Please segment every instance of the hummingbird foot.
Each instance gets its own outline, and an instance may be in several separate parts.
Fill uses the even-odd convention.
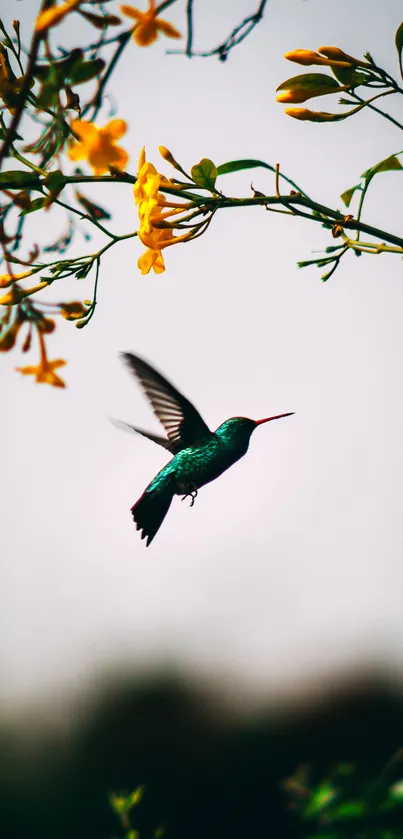
[[[198,494],[198,491],[196,486],[193,482],[186,487],[187,492],[186,493],[182,498],[181,500],[183,501],[188,497],[192,498],[189,507],[193,507],[194,505],[195,500]]]

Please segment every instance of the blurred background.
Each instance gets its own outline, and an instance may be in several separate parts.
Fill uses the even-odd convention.
[[[402,667],[403,662],[401,477],[403,470],[401,364],[402,265],[399,256],[347,257],[331,280],[323,285],[317,268],[297,270],[296,263],[329,244],[329,233],[311,224],[250,208],[218,214],[204,237],[165,252],[166,273],[141,277],[136,264],[143,247],[134,239],[113,248],[103,259],[96,315],[84,331],[63,322],[49,341],[52,357],[66,357],[66,391],[37,386],[14,372],[23,357],[5,356],[0,367],[2,474],[0,686],[0,790],[7,836],[112,837],[120,830],[108,803],[108,792],[145,783],[144,835],[161,820],[172,837],[243,836],[252,829],[269,836],[299,836],[280,783],[299,763],[312,761],[318,773],[336,759],[353,759],[367,771],[378,770],[403,740]],[[166,145],[186,170],[206,156],[218,165],[237,158],[259,158],[282,169],[320,203],[341,208],[340,193],[357,182],[362,172],[403,146],[398,129],[370,111],[331,126],[292,121],[275,101],[276,85],[303,70],[283,59],[285,51],[333,44],[358,57],[368,49],[381,67],[398,77],[394,35],[403,15],[398,0],[380,6],[376,0],[342,0],[336,5],[318,0],[269,0],[263,21],[223,64],[215,60],[165,54],[178,43],[161,40],[145,50],[130,44],[115,72],[98,125],[115,116],[126,119],[130,128],[121,142],[131,155],[127,170],[135,174],[140,150],[167,176],[173,174],[158,156],[158,144]],[[177,500],[148,551],[135,531],[129,509],[164,462],[164,452],[144,439],[119,432],[108,420],[113,416],[159,432],[151,409],[119,360],[122,349],[146,357],[192,400],[212,429],[232,415],[262,416],[295,410],[294,418],[257,430],[247,457],[200,493],[192,511]],[[254,0],[195,3],[195,49],[211,50],[258,4]],[[388,172],[375,179],[366,205],[365,222],[399,233],[400,172]],[[138,225],[130,185],[93,185],[85,193],[113,213],[113,229],[122,234]],[[39,3],[14,1],[4,11],[6,25],[18,17],[27,44]],[[71,47],[94,37],[90,27],[74,14],[53,36]],[[66,281],[56,299],[91,299],[92,282]],[[239,172],[224,180],[228,195],[249,195],[251,174]],[[274,179],[267,171],[255,170],[253,188],[274,193]],[[64,218],[55,207],[47,216],[46,238],[59,233]],[[71,253],[92,253],[103,241],[78,236]],[[185,2],[166,11],[166,18],[183,31]],[[32,219],[33,242],[43,240],[43,221]],[[326,97],[310,107],[332,111],[336,101]],[[381,104],[399,119],[396,103]],[[119,3],[112,2],[107,10],[119,14]]]

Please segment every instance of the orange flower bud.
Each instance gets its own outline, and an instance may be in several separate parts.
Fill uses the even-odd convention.
[[[337,121],[345,118],[350,113],[338,114],[334,114],[323,112],[318,112],[303,108],[288,108],[284,110],[286,114],[294,118],[302,121],[321,122]]]
[[[25,278],[32,275],[33,271],[29,269],[28,271],[13,275],[9,274],[5,274],[0,276],[0,288],[5,288],[10,286],[17,281]]]
[[[176,169],[184,174],[182,167],[180,166],[171,153],[167,148],[163,146],[159,146],[159,151],[162,157]]]
[[[87,312],[87,311],[83,304],[79,301],[75,301],[68,303],[60,303],[60,312],[66,320],[76,320],[82,318]]]
[[[344,67],[351,67],[352,64],[351,60],[339,60],[331,59],[319,54],[319,53],[311,50],[297,49],[283,55],[286,59],[305,66],[312,65],[322,65]]]
[[[23,299],[24,295],[23,291],[19,287],[14,285],[11,290],[3,296],[0,300],[0,305],[11,306],[18,304]]]
[[[322,54],[327,58],[333,60],[339,61],[348,62],[354,65],[363,65],[367,66],[367,62],[365,62],[350,55],[346,53],[338,47],[328,46],[321,46],[318,51]]]

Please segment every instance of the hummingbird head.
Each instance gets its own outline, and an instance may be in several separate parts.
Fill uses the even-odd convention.
[[[234,417],[227,420],[216,430],[216,434],[222,438],[225,442],[234,444],[246,452],[252,432],[260,425],[273,420],[292,415],[294,411],[283,414],[261,419],[257,421],[246,417]]]

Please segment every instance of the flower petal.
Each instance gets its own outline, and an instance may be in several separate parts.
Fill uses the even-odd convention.
[[[148,250],[139,257],[137,265],[142,275],[148,274],[153,264],[154,258],[154,251],[150,249],[146,249]]]
[[[182,33],[179,32],[173,25],[166,21],[156,17],[155,22],[158,30],[168,37],[173,38],[182,38]]]
[[[139,157],[138,168],[139,173],[143,166],[146,161],[146,153],[145,146],[143,146],[140,153]]]
[[[157,256],[153,264],[153,269],[156,274],[157,274],[161,273],[165,271],[165,266],[163,257],[161,251],[157,251]]]
[[[98,139],[99,129],[92,123],[88,121],[84,120],[72,120],[71,127],[74,132],[80,139],[82,141],[87,144],[91,144],[96,143]]]
[[[70,160],[76,161],[81,160],[87,157],[87,151],[85,145],[80,142],[76,142],[78,143],[73,143],[68,147],[67,154]]]
[[[121,170],[124,170],[127,164],[129,157],[128,153],[120,146],[114,146],[113,149],[114,154],[113,155],[113,159],[110,160],[110,163],[115,167]]]
[[[38,15],[35,24],[35,32],[42,32],[58,24],[62,19],[79,5],[82,0],[68,0],[60,6],[53,6],[50,8],[46,9]]]
[[[26,367],[19,368],[15,368],[17,372],[19,372],[23,374],[24,375],[32,375],[30,374],[36,375],[37,373],[38,367],[30,366],[24,366]]]
[[[122,119],[114,119],[107,123],[107,125],[101,130],[102,134],[107,135],[111,140],[117,140],[121,138],[126,132],[128,127],[126,121]]]
[[[117,146],[108,145],[106,146],[100,146],[91,150],[88,155],[88,161],[93,168],[97,175],[108,172],[110,164],[118,168],[123,169],[128,160],[128,156],[124,149]]]
[[[134,7],[124,4],[120,6],[120,10],[123,14],[136,20],[142,20],[144,13]]]

